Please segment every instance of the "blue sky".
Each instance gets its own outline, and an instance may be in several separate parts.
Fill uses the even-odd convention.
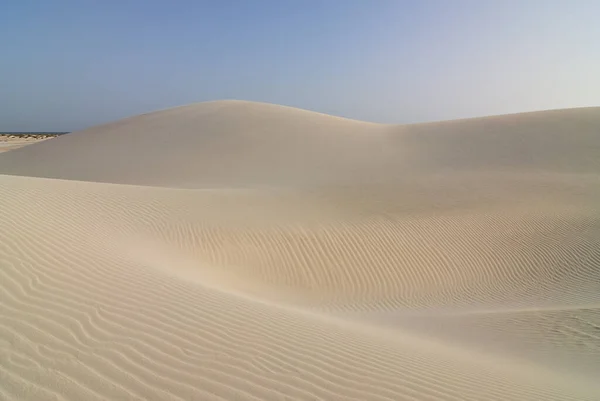
[[[439,1],[365,0],[237,0],[190,1],[114,0],[92,1],[70,0],[0,0],[0,131],[70,131],[140,113],[193,102],[231,98],[278,103],[358,119],[389,123],[407,123],[544,109],[600,105],[600,1],[590,0],[468,0]]]

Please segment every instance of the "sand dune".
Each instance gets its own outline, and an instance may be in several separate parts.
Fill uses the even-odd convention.
[[[442,174],[479,171],[595,173],[600,169],[600,137],[597,132],[600,125],[600,110],[596,108],[562,110],[404,126],[380,125],[349,120],[281,106],[239,101],[222,101],[189,105],[134,117],[73,133],[11,152],[0,158],[0,172],[7,174],[114,183],[188,188],[329,186],[390,183],[418,174]]]
[[[211,400],[600,400],[600,214],[600,108],[561,110],[404,126],[376,125],[278,106],[246,102],[230,101],[198,104],[147,114],[55,138],[0,154],[0,399],[49,400]]]

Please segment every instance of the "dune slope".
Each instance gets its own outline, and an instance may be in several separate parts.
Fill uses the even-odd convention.
[[[600,109],[573,109],[406,126],[375,125],[272,105],[230,101],[200,104],[157,112],[67,135],[0,154],[0,399],[115,400],[237,400],[598,400],[600,396],[600,190]]]
[[[600,123],[600,108],[590,108],[548,111],[435,123],[400,126],[371,124],[275,105],[237,101],[220,101],[194,104],[137,116],[66,135],[4,154],[0,158],[0,172],[6,174],[102,182],[187,188],[260,187],[285,187],[387,183],[420,173],[472,172],[482,170],[581,173],[596,173],[600,167],[600,138],[597,130]]]

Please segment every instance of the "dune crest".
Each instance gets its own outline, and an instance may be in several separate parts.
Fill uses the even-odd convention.
[[[7,174],[88,181],[184,188],[279,187],[289,188],[340,185],[395,184],[399,180],[426,174],[472,173],[482,171],[577,173],[596,173],[600,167],[600,138],[596,132],[600,121],[600,108],[557,110],[415,125],[385,125],[361,122],[283,106],[241,101],[219,101],[195,104],[149,113],[94,127],[10,152],[0,157],[0,172]]]
[[[560,110],[403,126],[366,123],[280,106],[236,100],[195,104],[128,118],[0,154],[0,399],[115,400],[233,400],[599,400],[600,393],[600,235],[600,108]]]

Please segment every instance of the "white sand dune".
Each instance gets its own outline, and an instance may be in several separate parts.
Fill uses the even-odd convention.
[[[228,101],[198,104],[137,116],[0,154],[0,400],[577,400],[600,400],[600,210],[600,108],[571,109],[404,126],[365,123],[284,107],[250,102]]]
[[[552,111],[405,126],[380,125],[349,120],[282,106],[238,101],[223,101],[190,105],[138,116],[62,136],[7,153],[0,158],[0,173],[88,181],[187,188],[307,187],[336,185],[395,184],[398,179],[416,178],[415,174],[441,174],[490,171],[507,172],[597,173],[600,168],[599,108],[589,108]]]

